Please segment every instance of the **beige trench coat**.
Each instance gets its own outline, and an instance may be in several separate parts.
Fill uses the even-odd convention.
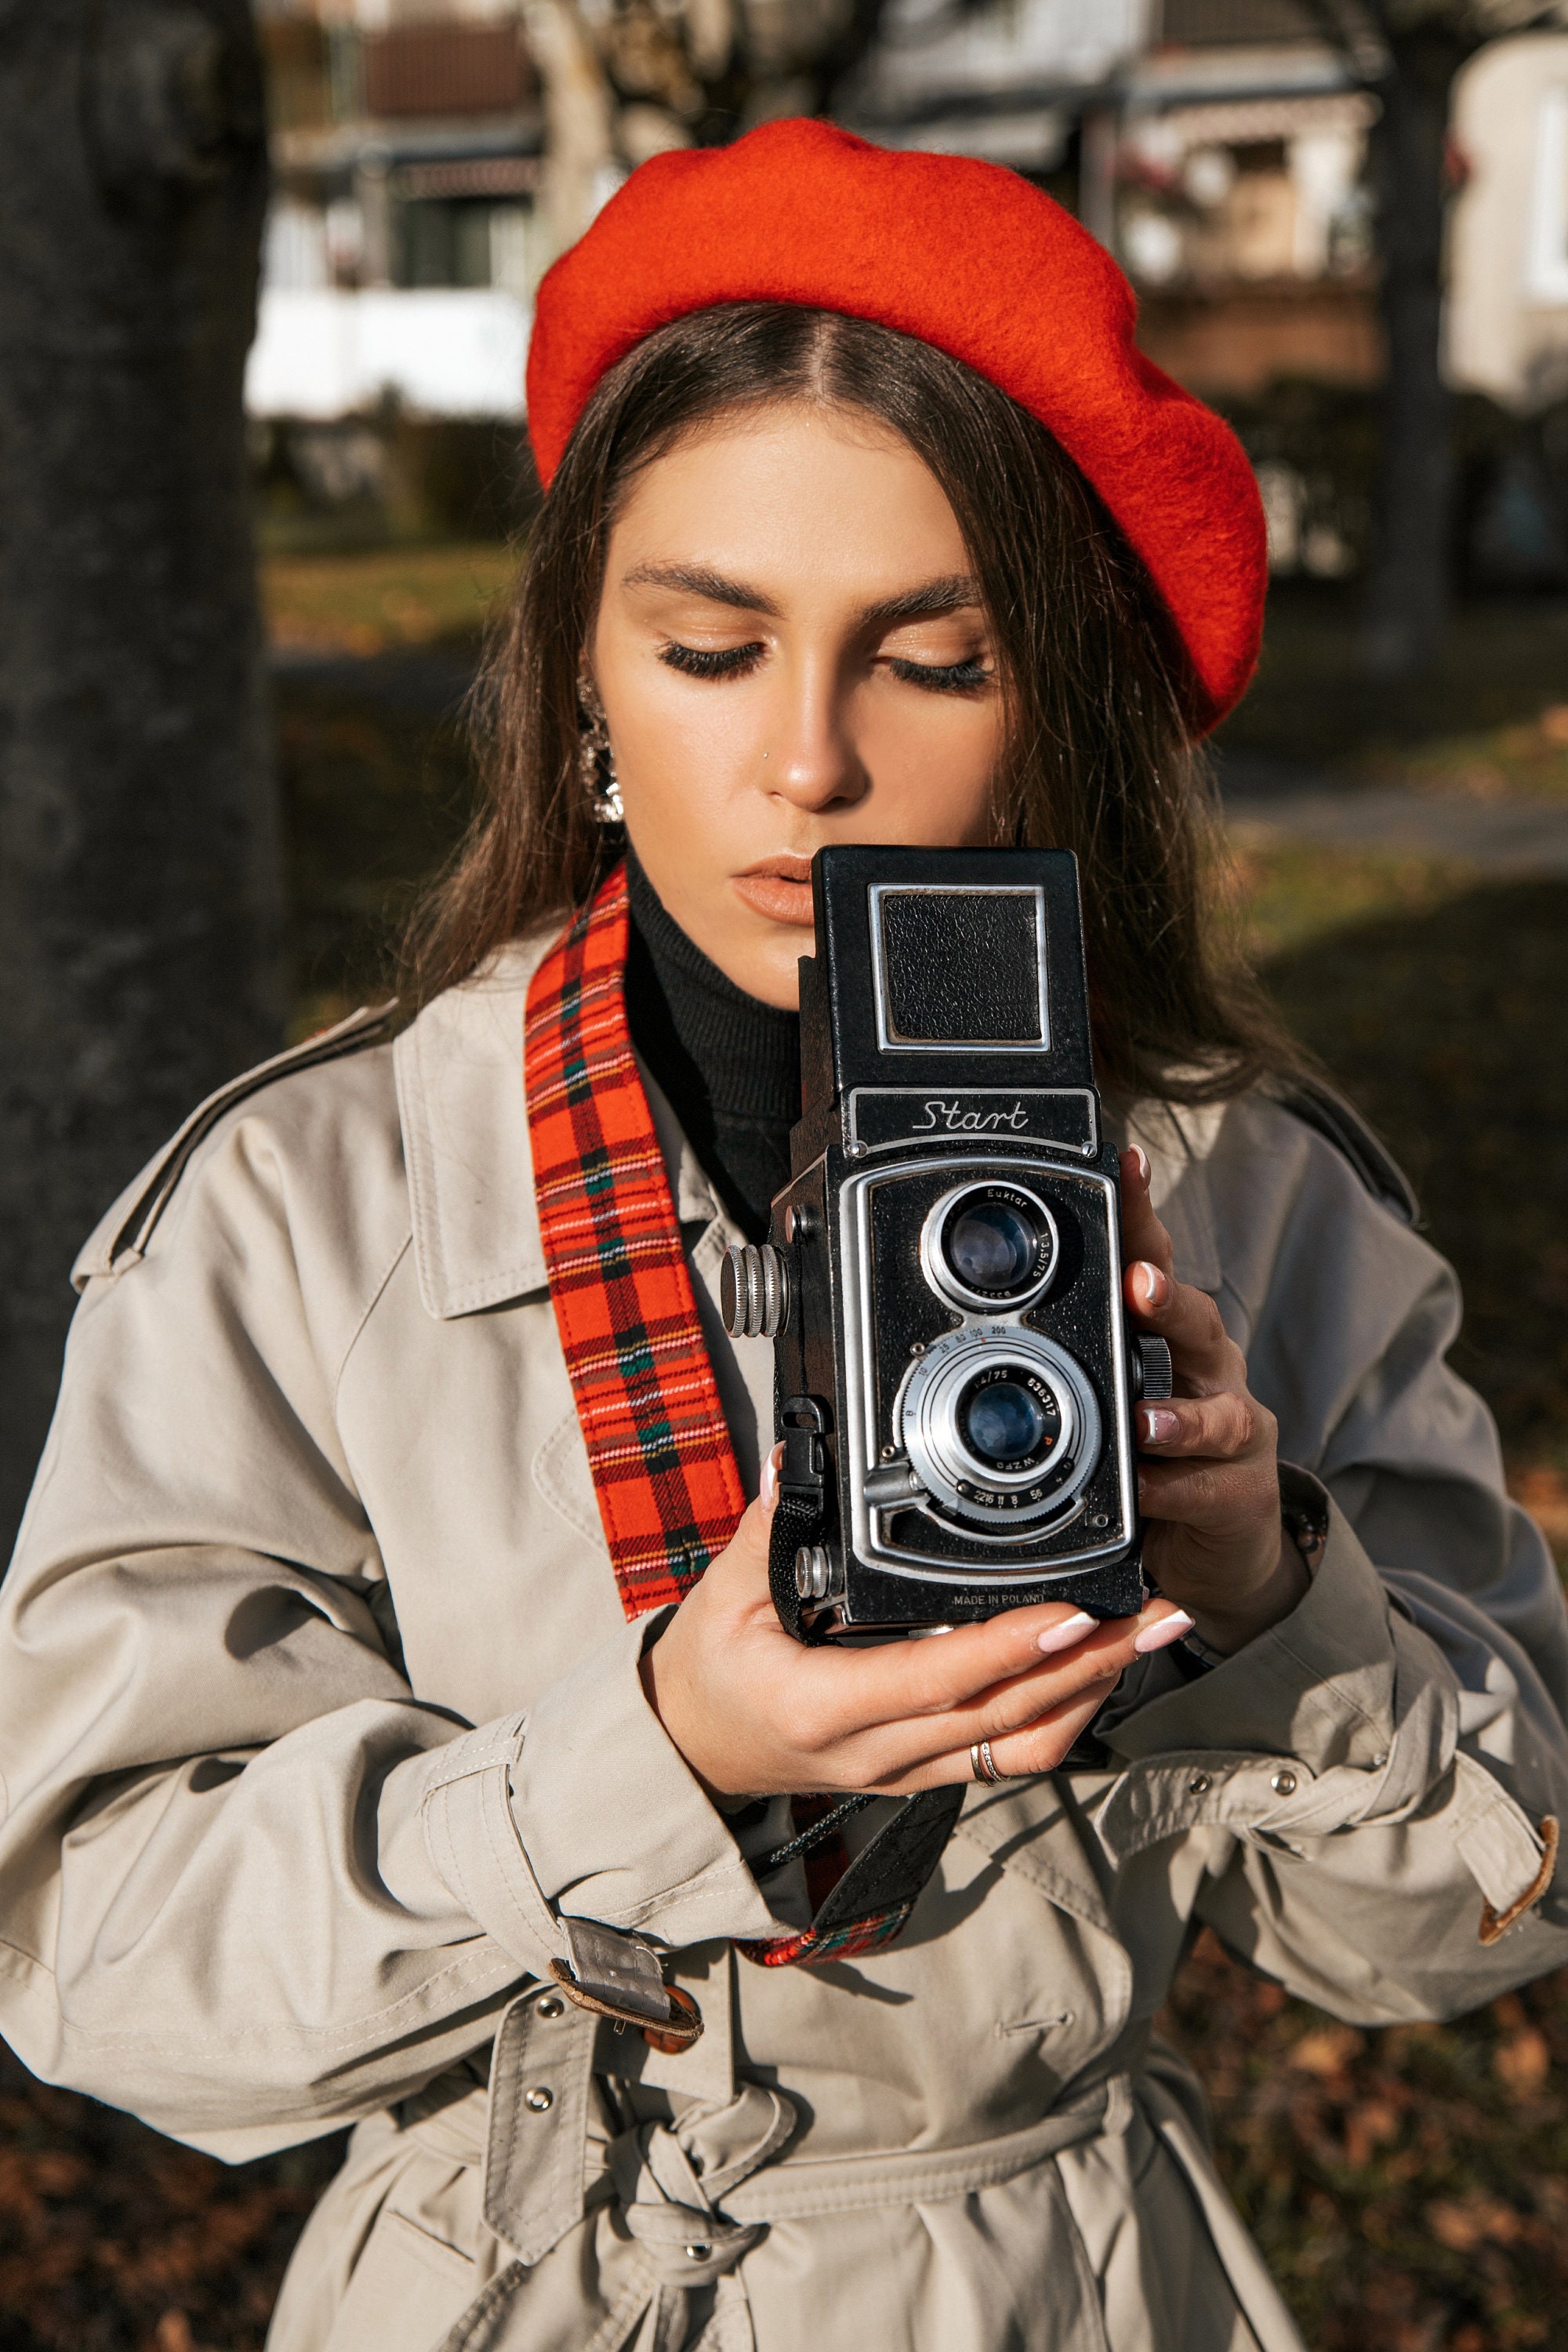
[[[1197,2089],[1148,2030],[1197,1921],[1299,1993],[1359,2022],[1451,2014],[1568,1958],[1568,1908],[1545,1885],[1542,1822],[1568,1803],[1568,1628],[1542,1540],[1504,1496],[1490,1421],[1442,1362],[1458,1312],[1450,1274],[1307,1126],[1258,1100],[1142,1125],[1183,1275],[1216,1296],[1293,1461],[1321,1474],[1336,1505],[1315,1581],[1293,1616],[1196,1682],[1160,1655],[1127,1678],[1110,1737],[1117,1769],[972,1790],[941,1868],[892,1949],[816,1970],[754,1967],[731,1948],[800,1923],[801,1887],[764,1902],[737,1842],[646,1706],[636,1668],[650,1624],[626,1624],[609,1567],[539,1251],[521,1072],[523,994],[541,941],[433,1005],[395,1042],[364,1018],[228,1089],[126,1194],[86,1248],[60,1405],[0,1612],[0,2025],[31,2067],[236,2160],[363,2119],[294,2260],[269,2337],[272,2352],[1214,2352],[1299,2340],[1210,2167]],[[708,2031],[677,2058],[585,2015],[539,1981],[578,1919],[637,1932],[668,1951]],[[748,1481],[771,1429],[769,1344],[727,1342],[710,1302],[728,1224],[656,1097],[717,1371]]]

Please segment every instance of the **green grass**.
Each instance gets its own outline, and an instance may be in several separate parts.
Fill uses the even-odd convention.
[[[260,564],[263,609],[270,641],[283,650],[365,656],[446,642],[467,643],[478,636],[516,575],[514,552],[498,542],[479,541],[443,545],[411,543],[320,554],[272,552]]]
[[[1297,949],[1352,932],[1363,923],[1386,917],[1413,917],[1430,911],[1464,888],[1472,877],[1468,866],[1400,854],[1281,839],[1261,828],[1244,824],[1233,830],[1231,844],[1244,941],[1250,959],[1260,967]]]
[[[395,714],[310,680],[308,675],[283,677],[277,687],[279,765],[289,861],[295,978],[293,1034],[305,1037],[367,1001],[380,1001],[395,985],[400,933],[424,884],[454,847],[472,806],[472,769],[461,725]]]
[[[1361,669],[1357,605],[1346,593],[1285,584],[1272,591],[1264,654],[1251,692],[1216,738],[1222,749],[1326,769],[1341,782],[1407,782],[1492,796],[1507,792],[1554,797],[1568,793],[1568,604],[1539,600],[1475,605],[1457,614],[1440,658],[1427,677],[1396,687],[1367,678]]]

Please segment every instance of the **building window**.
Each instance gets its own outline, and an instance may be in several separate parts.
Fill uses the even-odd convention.
[[[268,213],[263,255],[263,283],[270,289],[296,292],[321,290],[331,283],[326,219],[321,209],[283,197],[275,200]]]
[[[393,282],[406,288],[493,288],[529,301],[545,257],[531,207],[521,205],[498,205],[479,199],[418,197],[396,202]]]

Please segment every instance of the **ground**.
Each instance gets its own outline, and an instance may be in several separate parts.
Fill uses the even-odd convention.
[[[1295,1028],[1383,1132],[1417,1183],[1432,1238],[1460,1267],[1468,1318],[1455,1360],[1498,1412],[1512,1483],[1568,1554],[1568,1084],[1562,1008],[1568,1000],[1568,877],[1482,870],[1465,857],[1296,841],[1260,827],[1240,840],[1240,883],[1254,946]],[[1206,1937],[1187,1963],[1164,2022],[1208,2081],[1225,2175],[1318,2352],[1502,2352],[1568,2343],[1568,1971],[1459,2022],[1360,2032],[1293,2000],[1230,1960]],[[488,545],[270,560],[268,612],[279,655],[279,741],[292,846],[300,1033],[382,990],[401,910],[456,836],[469,798],[468,767],[453,709],[472,664],[476,630],[509,573],[505,551]],[[333,2142],[230,2172],[84,2100],[37,2085],[7,2057],[0,2067],[0,2352],[256,2352],[286,2252],[336,2154]],[[1352,607],[1346,594],[1309,591],[1277,599],[1260,682],[1220,744],[1222,776],[1252,788],[1306,782],[1348,793],[1394,784],[1490,802],[1510,795],[1568,801],[1568,605],[1481,606],[1463,615],[1434,678],[1396,697],[1355,684]]]

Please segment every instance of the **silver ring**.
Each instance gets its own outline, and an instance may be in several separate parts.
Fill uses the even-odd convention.
[[[997,1769],[988,1739],[983,1739],[970,1747],[970,1754],[973,1775],[976,1781],[994,1785],[1008,1778]]]

